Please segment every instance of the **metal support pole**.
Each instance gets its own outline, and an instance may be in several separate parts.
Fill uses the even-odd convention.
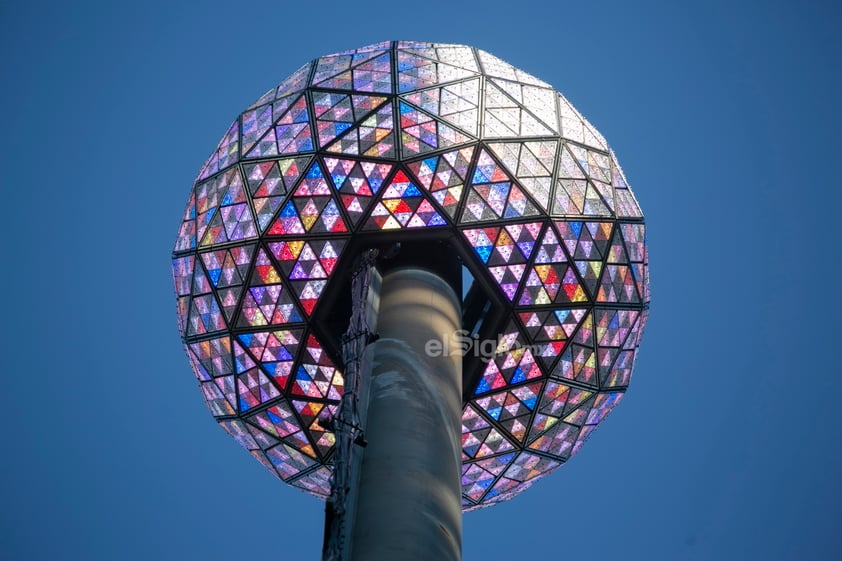
[[[367,353],[371,353],[369,401],[365,423],[365,433],[368,444],[363,453],[351,540],[351,561],[459,561],[461,557],[461,356],[427,352],[427,341],[447,341],[461,325],[460,300],[445,280],[433,273],[419,268],[402,268],[384,274],[378,316],[379,340],[368,347]]]
[[[361,255],[356,264],[351,284],[352,314],[342,344],[345,381],[342,399],[336,418],[329,423],[336,436],[336,450],[331,481],[331,495],[326,504],[325,515],[325,537],[322,561],[341,561],[346,558],[349,547],[348,536],[353,524],[353,519],[349,514],[355,510],[356,495],[352,492],[356,484],[355,475],[359,472],[360,458],[354,449],[354,443],[365,443],[361,427],[368,395],[367,380],[360,377],[361,371],[367,369],[363,362],[365,347],[376,330],[377,308],[379,300],[380,275],[375,266],[378,250],[372,249]]]

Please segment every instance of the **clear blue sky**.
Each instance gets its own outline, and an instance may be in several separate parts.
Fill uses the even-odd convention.
[[[276,481],[217,426],[206,410],[179,344],[168,261],[187,194],[198,168],[239,110],[306,60],[387,38],[470,44],[485,49],[554,85],[596,125],[614,147],[647,217],[652,277],[652,312],[629,395],[573,460],[514,501],[465,516],[464,561],[517,559],[730,560],[842,560],[842,451],[839,272],[842,51],[840,7],[827,2],[668,2],[428,1],[422,3],[282,2],[175,4],[161,2],[0,4],[3,131],[0,141],[3,202],[3,396],[4,442],[0,468],[0,560],[318,559],[322,532],[322,503]]]

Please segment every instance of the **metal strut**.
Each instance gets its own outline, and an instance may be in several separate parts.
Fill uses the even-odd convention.
[[[344,390],[336,416],[329,422],[335,435],[334,467],[331,477],[331,494],[326,507],[328,514],[326,522],[326,542],[323,554],[323,561],[342,561],[346,538],[348,497],[351,486],[354,445],[366,446],[364,434],[360,424],[359,403],[361,360],[366,346],[374,336],[369,327],[366,313],[372,274],[378,254],[378,249],[371,249],[362,254],[352,275],[351,286],[351,315],[348,327],[342,338],[342,354],[344,365]]]

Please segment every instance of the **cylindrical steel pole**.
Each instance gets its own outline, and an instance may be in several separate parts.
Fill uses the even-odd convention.
[[[459,561],[461,557],[461,424],[462,357],[443,350],[441,343],[449,341],[461,326],[460,300],[446,281],[432,272],[418,268],[403,268],[387,273],[383,278],[378,319],[379,340],[370,346],[369,400],[365,424],[366,447],[363,454],[351,540],[351,561]]]

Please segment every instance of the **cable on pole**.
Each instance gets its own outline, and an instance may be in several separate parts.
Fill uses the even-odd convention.
[[[336,437],[333,469],[331,477],[331,493],[327,506],[329,514],[327,518],[326,539],[323,561],[342,561],[346,537],[348,496],[352,482],[352,462],[355,452],[354,445],[365,447],[364,431],[360,425],[359,404],[360,375],[362,356],[365,348],[375,337],[369,327],[366,315],[369,290],[373,271],[379,253],[377,249],[370,249],[361,255],[352,275],[351,286],[351,315],[348,327],[342,338],[342,356],[344,364],[344,390],[337,413],[328,423]]]

